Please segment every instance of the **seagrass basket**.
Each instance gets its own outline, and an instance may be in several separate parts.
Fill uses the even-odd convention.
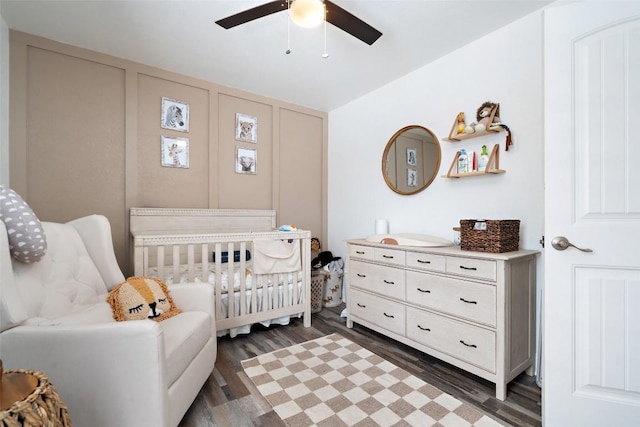
[[[71,427],[72,423],[66,406],[62,401],[53,385],[49,380],[42,372],[30,370],[17,370],[15,371],[4,371],[3,375],[29,375],[37,378],[37,384],[34,390],[27,396],[23,399],[12,404],[12,406],[4,410],[0,411],[0,426],[5,427],[37,426],[54,427]]]
[[[519,232],[520,220],[478,220],[468,219],[466,220],[460,220],[461,244],[461,250],[494,253],[501,253],[519,250]]]

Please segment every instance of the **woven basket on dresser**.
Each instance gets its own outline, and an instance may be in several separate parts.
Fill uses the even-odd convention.
[[[494,253],[501,253],[519,250],[519,232],[520,220],[460,220],[461,244],[461,250]],[[482,230],[474,230],[475,223],[486,223],[486,229]]]

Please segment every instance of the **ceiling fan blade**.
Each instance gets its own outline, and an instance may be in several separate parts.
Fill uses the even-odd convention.
[[[325,0],[326,12],[326,21],[370,45],[372,45],[382,34],[381,32],[335,4],[328,0]]]
[[[287,0],[279,0],[277,1],[272,1],[238,13],[216,21],[215,23],[226,29],[234,27],[271,14],[287,9]]]

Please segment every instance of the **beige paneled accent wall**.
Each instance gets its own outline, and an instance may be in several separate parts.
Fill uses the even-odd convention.
[[[278,211],[282,222],[295,224],[299,228],[317,230],[321,226],[323,219],[323,211],[316,208],[323,205],[324,196],[322,183],[323,173],[327,166],[323,164],[324,157],[322,140],[323,130],[323,121],[320,117],[293,110],[282,109],[280,113],[280,142],[278,154],[278,169],[277,177],[279,184]]]
[[[277,209],[279,224],[295,224],[326,241],[326,180],[327,114],[239,90],[25,34],[11,31],[10,36],[10,185],[24,197],[44,221],[66,221],[91,213],[104,214],[110,221],[118,260],[125,274],[131,274],[128,214],[130,207],[236,208]],[[160,125],[162,96],[189,104],[189,132],[163,129]],[[161,162],[161,136],[189,138],[189,168],[162,167]],[[237,141],[235,137],[236,112],[258,118],[257,143]],[[237,174],[235,170],[236,147],[257,149],[257,174]]]
[[[273,177],[274,173],[273,160],[273,119],[274,105],[250,101],[245,98],[220,94],[219,99],[219,144],[218,148],[219,162],[219,169],[214,172],[218,174],[219,180],[225,183],[219,187],[219,203],[221,207],[249,208],[258,209],[275,209],[273,202]],[[256,143],[235,140],[236,112],[257,118],[257,133]],[[256,174],[235,173],[235,164],[237,147],[256,149]]]
[[[10,166],[11,177],[21,174],[26,185],[28,201],[35,212],[50,221],[68,221],[71,212],[75,218],[97,212],[109,217],[115,230],[123,230],[125,225],[125,177],[123,173],[125,162],[125,118],[123,111],[125,96],[125,73],[123,69],[30,46],[26,51],[27,69],[27,88],[26,101],[28,122],[26,128],[26,151],[20,162],[12,160]],[[122,232],[114,234],[114,245],[121,251],[125,248],[126,240]]]
[[[205,89],[144,74],[138,74],[137,123],[137,168],[133,173],[137,173],[137,197],[140,206],[191,208],[207,208],[209,204],[209,103],[210,91]],[[161,128],[161,103],[163,97],[189,104],[189,131],[185,132]],[[188,138],[189,168],[178,168],[161,166],[161,136],[173,138]]]

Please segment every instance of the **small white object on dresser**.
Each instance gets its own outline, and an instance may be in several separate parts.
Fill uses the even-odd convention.
[[[371,242],[363,239],[348,241],[347,326],[351,328],[355,322],[463,369],[496,384],[496,399],[505,400],[508,382],[524,371],[532,375],[535,356],[535,299],[536,295],[535,260],[538,251],[526,250],[495,254],[463,251],[458,246],[442,247],[424,247],[398,246]]]

